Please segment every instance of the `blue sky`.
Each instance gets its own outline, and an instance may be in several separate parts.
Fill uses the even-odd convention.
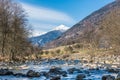
[[[57,26],[61,25],[61,24],[65,25],[69,27],[72,27],[73,25],[81,20],[93,12],[99,9],[109,3],[115,1],[113,0],[19,0],[19,1],[22,5],[23,7],[26,11],[28,15],[28,18],[29,22],[33,27],[33,35],[35,35],[35,36],[40,34],[51,30]]]

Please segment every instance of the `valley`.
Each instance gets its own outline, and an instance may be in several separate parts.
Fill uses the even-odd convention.
[[[67,4],[63,4],[64,7],[56,7],[58,3],[51,4],[62,11],[66,11],[66,5],[70,6],[67,13],[65,13],[50,9],[37,6],[35,6],[35,2],[34,6],[20,1],[21,5],[19,5],[19,0],[18,2],[10,0],[0,0],[0,80],[120,80],[120,0],[116,0],[104,6],[88,15],[83,19],[76,23],[68,14],[70,10],[75,10],[70,13],[75,13],[80,12],[73,9],[71,9],[75,7],[70,8],[73,3],[77,6],[78,3],[75,4],[74,2]],[[28,21],[36,25],[32,28],[36,28],[36,32],[40,32],[40,33],[44,32],[46,33],[36,36],[29,37],[32,35],[37,33],[31,31],[30,25]],[[74,23],[71,27],[67,27],[66,24],[70,25]],[[29,16],[28,17],[24,11],[28,12]],[[77,15],[77,16],[81,16],[82,12]],[[46,3],[42,2],[41,3],[38,1],[39,4]],[[85,2],[86,6],[87,6],[87,2]],[[88,11],[86,7],[86,10],[82,11]],[[56,27],[52,25],[57,25]],[[51,5],[46,5],[49,6]]]

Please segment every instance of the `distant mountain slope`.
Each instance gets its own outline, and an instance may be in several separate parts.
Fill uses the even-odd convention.
[[[64,25],[61,25],[57,27],[51,31],[48,32],[42,35],[36,37],[32,37],[29,39],[32,43],[34,45],[39,46],[43,46],[47,43],[56,39],[62,35],[68,28],[68,27]]]
[[[99,34],[100,30],[99,31],[100,25],[100,23],[103,22],[105,17],[109,14],[111,13],[109,12],[114,12],[114,10],[118,8],[120,9],[120,0],[116,0],[116,1],[111,3],[96,11],[90,15],[88,16],[84,19],[76,24],[70,29],[64,33],[61,37],[56,40],[51,42],[52,43],[48,43],[45,47],[47,48],[51,48],[58,47],[58,46],[72,44],[80,42],[80,43],[83,42],[81,43],[86,42],[90,42],[90,37],[92,41],[92,37],[93,39],[95,35],[97,36]]]

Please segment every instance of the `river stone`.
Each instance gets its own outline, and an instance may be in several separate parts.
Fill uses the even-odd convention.
[[[27,77],[40,77],[40,73],[38,72],[32,71],[34,70],[29,70],[27,73]]]
[[[0,69],[0,75],[13,75],[13,72],[12,72],[7,69]]]
[[[67,77],[67,72],[65,71],[61,71],[61,74],[63,77]]]
[[[120,71],[117,76],[117,78],[120,78]]]
[[[48,72],[49,73],[42,71],[44,72],[40,72],[41,76],[46,76],[44,77],[48,78],[50,77],[50,73]]]
[[[120,71],[116,69],[107,69],[108,72],[113,73],[118,73]]]
[[[52,79],[49,80],[61,80],[60,76],[55,76],[57,77],[53,77]]]
[[[49,73],[56,74],[62,74],[62,69],[58,67],[52,67],[49,71]]]
[[[79,74],[76,76],[76,80],[82,80],[87,76],[84,74]]]
[[[102,75],[102,80],[115,80],[115,77],[110,75],[104,75],[103,77]]]
[[[69,74],[73,74],[74,72],[77,73],[81,73],[83,72],[79,69],[73,68],[71,68],[67,70]]]
[[[26,75],[22,73],[17,73],[12,75],[15,75],[13,76],[22,77],[26,77]]]

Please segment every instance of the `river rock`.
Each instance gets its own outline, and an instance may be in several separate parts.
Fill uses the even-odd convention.
[[[73,74],[74,72],[78,73],[82,73],[83,72],[79,69],[73,68],[71,68],[67,70],[69,74]]]
[[[61,80],[60,76],[55,76],[57,77],[53,77],[52,79],[49,80]]]
[[[49,71],[49,73],[57,74],[61,74],[62,69],[58,67],[52,67]]]
[[[115,80],[115,77],[110,75],[104,75],[102,78],[102,80]]]
[[[120,71],[117,76],[117,78],[120,78]]]
[[[79,74],[76,76],[76,80],[82,80],[87,76],[84,74]]]
[[[0,75],[13,75],[13,72],[12,72],[7,69],[0,69]]]
[[[67,77],[67,72],[62,70],[61,68],[57,67],[52,67],[47,74],[47,75],[51,76],[55,76],[60,75],[64,77]]]
[[[40,77],[40,73],[38,72],[32,71],[34,70],[29,70],[27,73],[27,77]]]
[[[40,72],[41,76],[46,76],[44,77],[48,78],[50,77],[50,73],[48,72],[46,72],[42,71],[44,72]]]
[[[65,71],[61,71],[61,74],[63,77],[67,77],[67,72]]]
[[[116,69],[107,69],[108,72],[113,73],[118,73],[120,71]]]
[[[17,73],[12,75],[15,75],[13,76],[22,77],[26,77],[26,75],[22,73]]]

